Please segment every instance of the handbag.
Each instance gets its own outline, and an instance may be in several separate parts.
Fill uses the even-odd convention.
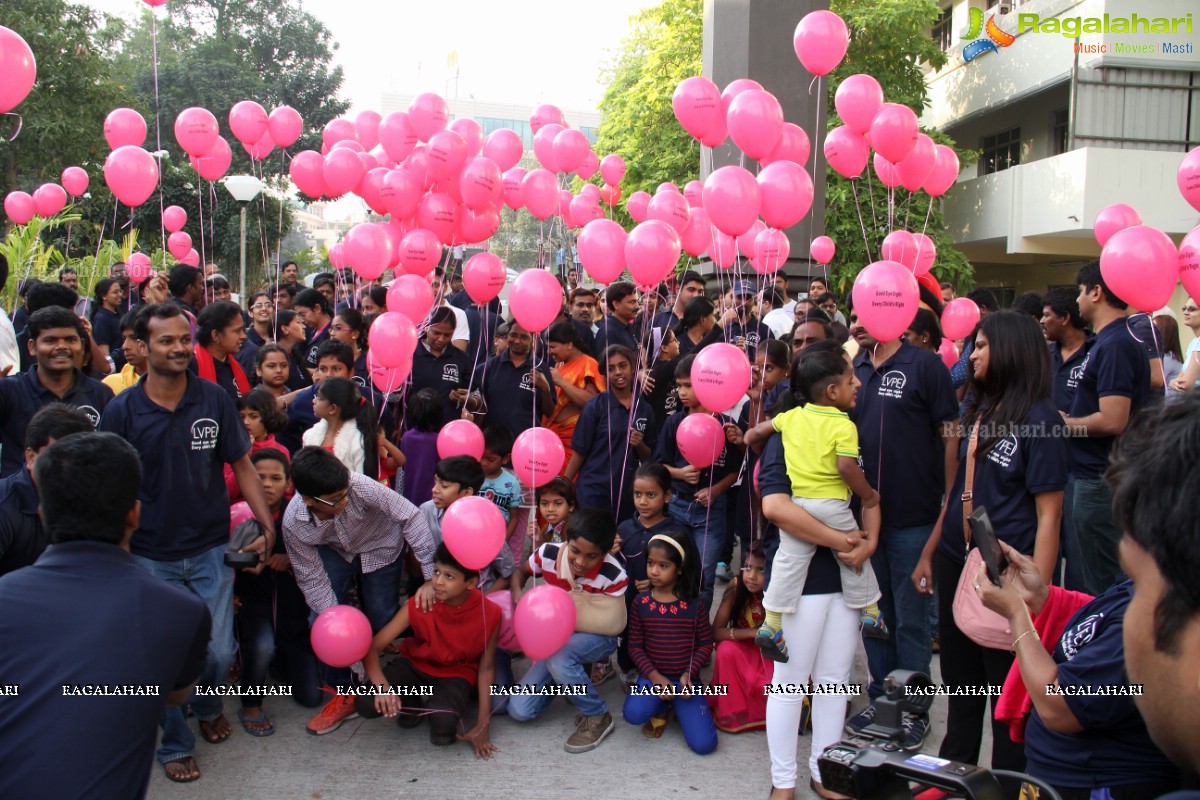
[[[952,609],[955,624],[967,637],[980,646],[994,649],[1011,650],[1012,634],[1007,619],[984,606],[974,588],[983,561],[980,549],[971,547],[971,529],[968,519],[973,510],[973,482],[979,423],[977,422],[971,429],[968,445],[964,482],[964,491],[961,497],[963,513],[963,528],[967,551],[967,557],[956,588]]]
[[[566,543],[560,545],[555,567],[558,577],[572,586],[569,594],[575,606],[576,614],[575,632],[597,634],[607,636],[619,636],[625,629],[627,622],[627,611],[624,597],[586,591],[576,583],[566,556]]]

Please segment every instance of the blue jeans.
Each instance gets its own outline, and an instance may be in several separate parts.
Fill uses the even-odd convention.
[[[877,549],[871,560],[882,595],[878,604],[891,635],[886,639],[863,637],[871,681],[867,692],[873,700],[883,693],[883,679],[894,669],[908,669],[930,674],[931,660],[930,596],[917,592],[910,578],[933,529],[932,524],[905,528],[882,528]],[[954,587],[942,587],[943,591],[953,592]]]
[[[1061,534],[1060,538],[1061,544],[1060,549],[1065,560],[1065,566],[1062,585],[1065,589],[1082,592],[1086,590],[1086,581],[1082,550],[1074,524],[1073,508],[1076,478],[1069,475],[1065,486],[1060,527]]]
[[[332,590],[339,604],[345,603],[346,593],[356,578],[361,576],[360,584],[362,609],[369,621],[373,632],[379,632],[398,613],[401,582],[402,559],[398,558],[391,564],[369,573],[362,573],[361,557],[357,556],[349,563],[328,545],[318,545],[317,550],[330,581]],[[352,683],[352,672],[346,668],[329,668],[326,673],[326,680],[335,687],[341,685],[346,686]]]
[[[717,562],[719,562],[725,536],[726,520],[726,495],[722,494],[713,500],[708,508],[696,502],[673,497],[668,508],[671,518],[683,524],[691,526],[697,550],[701,554],[702,576],[700,597],[704,602],[706,608],[712,609]]]
[[[534,661],[520,683],[522,687],[545,687],[552,684],[564,687],[586,687],[586,694],[570,695],[568,699],[584,716],[597,716],[607,712],[607,704],[597,693],[583,665],[605,661],[616,649],[617,637],[588,633],[574,633],[561,649],[546,659]],[[507,711],[512,720],[527,721],[536,718],[555,698],[549,694],[513,695],[508,704]]]
[[[1118,548],[1120,537],[1114,522],[1112,508],[1113,493],[1101,478],[1082,478],[1070,476],[1073,487],[1073,503],[1072,514],[1076,540],[1081,551],[1086,593],[1098,596],[1123,577],[1118,560]]]
[[[197,686],[215,687],[223,684],[236,655],[233,615],[233,593],[234,571],[224,565],[224,543],[196,556],[178,561],[158,561],[135,555],[134,562],[145,571],[202,599],[208,607],[212,622],[211,633],[204,670],[197,681]],[[188,725],[184,706],[167,706],[162,713],[159,721],[163,731],[160,745],[155,755],[162,764],[194,755],[195,737]],[[187,701],[199,720],[211,722],[223,714],[222,698],[218,696],[198,696],[194,694]]]
[[[689,748],[698,754],[705,755],[714,751],[718,743],[716,727],[707,698],[701,695],[670,698],[670,702],[651,693],[639,694],[655,684],[643,677],[639,677],[636,688],[626,697],[623,708],[623,716],[628,723],[636,725],[644,724],[654,716],[665,714],[669,704],[673,707]],[[678,690],[681,686],[678,681],[672,681]]]
[[[498,646],[495,651],[494,661],[495,671],[494,685],[498,687],[508,687],[516,683],[512,665],[512,654]],[[510,699],[506,694],[492,698],[491,715],[506,714]]]

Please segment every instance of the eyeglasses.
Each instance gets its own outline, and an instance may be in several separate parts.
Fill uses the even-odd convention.
[[[327,500],[318,496],[306,496],[311,500],[327,508],[331,509],[335,508],[348,499],[349,490],[347,488],[339,498],[333,501]]]
[[[350,331],[352,330],[349,326],[336,324],[330,326],[331,333],[337,333]]]
[[[273,304],[269,303],[256,303],[251,306],[251,310],[269,310],[273,308]]]
[[[1194,313],[1200,311],[1200,307],[1194,306],[1186,306],[1181,309],[1185,313]]]

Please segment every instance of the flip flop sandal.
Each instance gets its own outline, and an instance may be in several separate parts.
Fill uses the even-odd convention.
[[[192,782],[199,779],[199,770],[194,757],[188,755],[187,757],[165,762],[162,764],[165,776],[171,781],[181,783]],[[167,767],[172,764],[181,764],[188,768],[188,771],[195,771],[196,774],[192,777],[176,777]],[[190,767],[187,763],[190,762]]]
[[[219,719],[223,719],[223,714],[217,718],[210,721],[200,720],[199,725],[201,734],[205,741],[211,744],[218,744],[227,740],[232,732],[232,728],[222,736],[215,731],[215,726]]]
[[[666,714],[654,716],[642,726],[642,732],[643,736],[653,739],[660,739],[672,715],[672,711],[669,709]]]
[[[263,737],[271,735],[275,732],[275,728],[273,724],[267,717],[264,709],[260,706],[258,715],[253,717],[249,716],[244,713],[244,708],[238,711],[237,715],[245,732],[253,736],[259,737]],[[263,725],[264,727],[257,728],[251,727],[252,724]]]
[[[785,644],[783,642],[781,632],[776,632],[774,636],[766,635],[761,630],[756,636],[754,641],[765,658],[780,663],[787,663],[789,659]]]

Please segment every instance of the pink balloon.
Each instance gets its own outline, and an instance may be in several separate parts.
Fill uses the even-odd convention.
[[[920,190],[933,169],[936,156],[935,145],[931,138],[923,133],[919,133],[914,147],[907,157],[897,164],[896,168],[902,183],[907,190],[914,192]]]
[[[863,326],[871,336],[880,342],[892,341],[902,336],[911,324],[919,307],[919,290],[916,278],[909,269],[896,262],[884,260],[867,265],[856,277],[852,291],[853,306]]]
[[[751,264],[758,273],[764,275],[770,275],[775,273],[786,264],[790,251],[790,242],[786,234],[779,230],[769,228],[760,232],[755,238],[753,255],[751,259]]]
[[[417,214],[417,222],[419,226],[435,234],[441,243],[446,244],[453,240],[458,226],[459,218],[459,206],[452,198],[445,194],[434,192],[430,192],[423,197],[418,207]]]
[[[485,157],[479,157],[471,160],[463,170],[458,182],[464,205],[473,209],[481,209],[489,206],[500,200],[503,193],[503,183],[500,168],[494,161]]]
[[[681,241],[684,251],[693,257],[698,257],[708,250],[712,242],[712,226],[707,211],[702,207],[696,207],[692,209],[688,224],[681,234]]]
[[[457,419],[446,423],[439,432],[436,443],[439,458],[449,458],[455,456],[465,455],[477,460],[482,458],[485,447],[484,434],[474,422],[463,419]]]
[[[347,266],[345,259],[343,243],[339,242],[328,248],[328,259],[332,267],[336,269],[341,269]]]
[[[531,115],[530,120],[531,131],[535,135],[539,132],[541,128],[548,124],[554,124],[559,126],[565,128],[567,125],[563,112],[556,106],[549,104],[538,105]]]
[[[230,508],[230,530],[232,531],[240,524],[253,518],[254,514],[247,501],[240,501],[233,504]]]
[[[67,193],[60,185],[52,183],[47,183],[38,187],[32,195],[36,210],[38,215],[47,218],[52,217],[64,209],[67,201]]]
[[[473,158],[479,155],[484,142],[483,130],[473,118],[461,117],[454,120],[449,124],[448,129],[462,137],[466,146],[467,158]]]
[[[881,249],[881,260],[899,263],[912,271],[915,267],[917,244],[910,232],[903,230],[896,230],[891,232],[884,238]]]
[[[610,185],[606,183],[600,190],[600,198],[602,202],[611,207],[616,205],[621,200],[621,190],[619,186]]]
[[[427,142],[433,134],[445,128],[447,124],[449,115],[448,107],[445,100],[438,95],[431,93],[423,93],[414,98],[408,110],[408,114],[412,129],[420,141]]]
[[[515,612],[513,605],[511,592],[500,591],[487,594],[485,599],[498,607],[501,613],[501,624],[497,643],[498,647],[511,652],[520,650],[520,644],[516,637],[513,618]]]
[[[533,138],[533,148],[536,158],[543,167],[552,173],[560,172],[554,152],[554,141],[558,134],[566,128],[554,123],[548,123],[540,128]]]
[[[565,461],[565,449],[560,436],[544,427],[532,427],[519,434],[514,442],[511,455],[514,472],[524,486],[540,487],[559,475]]]
[[[521,181],[521,191],[524,204],[527,210],[535,217],[540,220],[545,220],[556,212],[558,205],[558,186],[556,177],[550,170],[538,168],[528,172]],[[548,125],[541,130],[549,130]]]
[[[745,79],[736,79],[730,82],[721,93],[721,113],[720,118],[722,123],[726,123],[729,110],[734,99],[742,93],[749,91],[760,91],[765,89],[758,81],[747,78]]]
[[[895,164],[901,162],[915,147],[918,135],[918,120],[916,114],[907,105],[885,102],[871,123],[870,138],[874,149],[889,161]]]
[[[487,303],[498,296],[507,280],[507,271],[504,261],[491,252],[482,252],[474,255],[466,261],[463,267],[463,279],[464,287],[473,301],[482,305]]]
[[[244,148],[253,161],[260,161],[266,159],[274,149],[274,144],[269,133],[265,133],[258,141],[248,145],[243,143]]]
[[[467,145],[460,135],[450,130],[440,130],[430,136],[426,150],[427,167],[431,176],[437,181],[445,181],[458,174],[465,163],[467,156]]]
[[[381,144],[388,156],[398,163],[402,162],[413,152],[418,140],[407,113],[403,112],[392,112],[383,119],[379,128],[379,136]]]
[[[938,352],[945,366],[949,369],[955,365],[959,359],[960,355],[952,339],[944,337],[939,347]]]
[[[814,195],[813,183],[805,168],[792,161],[775,161],[760,169],[757,180],[760,190],[760,208],[762,217],[770,227],[782,229],[790,227],[803,219],[811,207]]]
[[[937,255],[936,246],[930,237],[922,233],[913,233],[913,238],[916,249],[914,264],[914,274],[918,278],[930,272]]]
[[[582,194],[572,199],[570,206],[570,216],[575,227],[581,227],[594,220],[604,218],[604,213],[599,207],[598,202]]]
[[[78,197],[84,194],[87,190],[90,180],[87,172],[81,168],[76,166],[71,166],[64,169],[61,178],[61,183],[65,190],[73,197]]]
[[[519,167],[514,167],[503,173],[503,194],[505,205],[514,211],[524,206],[523,178],[527,175],[527,170]]]
[[[900,185],[902,181],[897,165],[893,164],[885,159],[882,155],[876,152],[873,157],[873,165],[876,175],[885,186],[891,187],[895,187]]]
[[[564,301],[562,288],[557,279],[548,271],[537,269],[528,269],[518,275],[510,289],[509,304],[513,316],[522,327],[534,334],[539,333],[552,323],[562,308]]]
[[[625,258],[631,275],[638,286],[655,285],[664,280],[674,268],[680,257],[682,246],[679,235],[675,228],[663,221],[651,219],[637,225],[629,234],[624,247]]]
[[[375,214],[383,215],[387,213],[387,208],[383,200],[384,182],[389,171],[381,167],[375,167],[365,174],[358,188],[358,193]]]
[[[139,252],[132,252],[127,260],[126,264],[128,275],[133,282],[139,283],[149,277],[153,272],[153,267],[150,259],[146,254]]]
[[[357,130],[353,122],[345,118],[338,118],[328,121],[322,129],[322,137],[323,143],[331,147],[339,142],[349,140],[354,141],[357,145]]]
[[[1179,248],[1179,274],[1181,282],[1188,293],[1193,298],[1200,297],[1200,226],[1191,230],[1183,239]]]
[[[926,179],[924,188],[927,193],[934,197],[940,197],[956,182],[960,169],[959,160],[953,148],[945,145],[936,144],[934,165]]]
[[[942,312],[941,323],[943,335],[950,341],[962,339],[970,335],[981,319],[981,312],[976,303],[968,298],[957,298],[948,302]]]
[[[199,253],[192,247],[185,256],[180,259],[180,263],[190,266],[198,267],[200,263]]]
[[[1100,259],[1101,272],[1109,289],[1121,299],[1138,310],[1153,311],[1163,307],[1170,299],[1179,278],[1178,251],[1170,237],[1160,230],[1151,226],[1139,225],[1115,232],[1103,247]]]
[[[696,413],[687,415],[677,429],[676,440],[680,452],[689,464],[702,470],[712,466],[723,451],[725,444],[725,433],[723,427],[712,415]]]
[[[558,192],[558,203],[556,209],[556,213],[563,217],[565,221],[569,220],[569,208],[574,196],[569,189],[560,189]]]
[[[835,106],[838,115],[850,129],[860,134],[867,133],[875,116],[880,109],[884,100],[883,88],[874,77],[862,73],[849,76],[842,81],[835,93]]]
[[[398,368],[411,367],[412,356],[417,344],[417,335],[413,323],[405,316],[396,312],[388,311],[380,315],[371,326],[368,334],[370,354],[379,366],[387,368]]]
[[[372,110],[363,110],[356,116],[354,123],[358,141],[367,150],[371,150],[380,144],[379,135],[379,128],[383,117],[377,112]]]
[[[218,136],[216,141],[210,150],[206,155],[189,159],[193,167],[202,178],[212,181],[218,180],[223,177],[230,167],[232,160],[232,151],[227,141],[222,137]]]
[[[318,198],[328,193],[323,174],[324,159],[319,153],[309,150],[298,152],[292,159],[289,166],[289,175],[300,191],[312,198]]]
[[[771,152],[759,161],[764,165],[780,161],[791,161],[804,166],[811,154],[811,146],[807,134],[797,125],[785,121],[782,126],[779,141]]]
[[[198,158],[207,154],[212,148],[219,134],[219,125],[215,116],[207,108],[191,107],[180,112],[175,121],[174,128],[175,136],[182,149],[189,154]]]
[[[710,148],[715,148],[723,144],[728,136],[728,131],[724,117],[722,116],[708,133],[699,141],[705,146]]]
[[[1141,225],[1142,221],[1137,211],[1128,205],[1122,204],[1111,204],[1100,211],[1094,223],[1094,235],[1102,249],[1114,233],[1126,228]]]
[[[31,195],[22,191],[15,191],[5,195],[4,206],[5,213],[12,222],[17,225],[25,225],[32,219],[36,212],[36,206]]]
[[[690,207],[694,208],[703,206],[703,183],[698,180],[691,180],[684,187],[683,194]]]
[[[599,166],[599,158],[595,152],[590,149],[590,142],[589,148],[582,164],[576,168],[575,173],[581,180],[588,181],[598,172]]]
[[[0,25],[0,74],[3,78],[0,82],[0,113],[6,113],[21,103],[28,95],[36,80],[36,62],[32,50],[19,33]]]
[[[392,257],[392,243],[388,233],[382,227],[372,223],[360,223],[349,230],[343,243],[343,251],[348,264],[363,280],[374,280],[382,275],[388,267]]]
[[[282,148],[287,148],[296,142],[303,133],[303,121],[301,115],[294,108],[285,105],[273,109],[268,116],[268,132],[275,145]]]
[[[459,223],[459,235],[457,240],[466,243],[478,243],[483,242],[495,235],[500,226],[499,210],[491,205],[477,211],[464,207],[461,212]]]
[[[261,140],[264,136],[268,136],[268,116],[266,111],[259,103],[249,100],[243,100],[235,104],[230,111],[228,119],[230,129],[236,139],[244,145],[251,145]]]
[[[653,220],[659,220],[665,222],[681,234],[686,227],[690,219],[690,208],[686,199],[683,195],[675,192],[661,192],[652,198],[647,208],[647,218]]]
[[[125,145],[141,146],[145,141],[147,133],[147,125],[141,114],[131,108],[116,108],[107,115],[104,124],[104,136],[112,150]]]
[[[753,257],[754,253],[754,243],[756,238],[759,234],[767,229],[767,225],[761,220],[756,220],[750,229],[743,234],[736,237],[737,250],[743,257],[748,259]]]
[[[821,264],[826,265],[832,261],[836,252],[835,242],[829,236],[819,236],[812,240],[810,247],[810,253],[811,257]]]
[[[717,86],[709,79],[701,76],[693,76],[685,79],[678,84],[672,96],[672,108],[675,116],[681,125],[693,138],[702,139],[717,128],[724,129],[723,121],[725,114],[721,101],[721,94]]]
[[[412,354],[408,355],[407,359],[400,367],[384,367],[376,362],[374,352],[367,350],[367,367],[373,386],[383,394],[389,395],[403,387],[411,371],[412,361]]]
[[[380,190],[380,198],[389,214],[398,219],[408,219],[415,214],[423,193],[418,181],[408,171],[401,169],[391,169],[384,177],[383,184]]]
[[[555,586],[544,584],[530,589],[521,597],[513,614],[513,630],[523,652],[530,658],[536,660],[547,658],[562,649],[573,634],[576,622],[576,610],[573,601],[566,591]]]
[[[678,186],[674,183],[669,181],[661,182],[656,188],[655,195],[666,192],[672,192],[676,194],[682,194],[682,193]]]
[[[187,214],[184,209],[176,205],[172,205],[164,209],[162,215],[163,226],[169,233],[173,233],[182,229],[186,223],[187,219]]]
[[[798,24],[795,30],[793,39],[794,49],[800,61],[811,74],[819,76],[825,75],[837,67],[844,57],[848,48],[849,34],[846,24],[838,14],[825,10],[817,10],[805,15]]]
[[[386,302],[387,310],[402,313],[410,320],[424,321],[433,307],[435,299],[427,278],[412,274],[405,274],[397,277],[388,288]]]
[[[738,94],[730,104],[726,120],[729,133],[734,142],[747,156],[759,160],[769,155],[779,142],[784,121],[782,108],[775,96],[764,90],[750,90]]]
[[[158,166],[153,157],[142,148],[130,145],[126,145],[116,149],[108,156],[103,169],[106,184],[120,202],[131,207],[139,206],[151,196],[158,184],[159,174]]]
[[[179,260],[185,258],[192,248],[192,241],[190,235],[182,231],[177,231],[169,234],[167,248],[172,256]]]
[[[617,279],[625,268],[625,260],[624,251],[627,235],[619,223],[608,219],[598,219],[586,224],[578,237],[577,245],[580,261],[583,267],[594,280],[603,285],[609,284]]]
[[[829,131],[823,143],[823,152],[828,163],[836,172],[844,177],[852,179],[858,178],[865,168],[869,157],[869,148],[863,136],[855,132],[846,126],[839,126]]]
[[[737,404],[746,393],[751,383],[751,367],[744,352],[732,344],[720,342],[706,347],[699,352],[692,364],[691,375],[693,389],[702,407],[709,411],[721,413],[727,411]]]
[[[484,143],[482,152],[483,156],[491,159],[505,172],[515,167],[519,162],[524,152],[524,146],[519,135],[510,129],[502,128],[494,131],[488,135]]]
[[[760,188],[753,175],[744,168],[736,166],[724,166],[711,173],[705,181],[703,192],[704,205],[715,227],[732,236],[738,236],[750,229],[759,215],[761,196]]]
[[[648,219],[648,206],[652,199],[648,192],[642,191],[638,191],[630,195],[626,204],[627,211],[635,223],[640,223]]]
[[[615,186],[619,185],[623,178],[626,172],[626,164],[624,160],[620,155],[614,154],[608,154],[601,160],[599,169],[602,178],[605,183]]]
[[[560,172],[568,173],[573,172],[582,164],[590,150],[590,144],[585,134],[578,130],[568,128],[561,131],[554,136],[552,144],[554,162]]]
[[[1177,185],[1184,199],[1196,210],[1200,212],[1200,146],[1190,151],[1183,159],[1177,171]]]
[[[334,667],[348,667],[363,659],[371,645],[372,632],[370,623],[362,611],[350,605],[336,605],[321,612],[313,624],[310,636],[314,653],[320,661]]]
[[[356,188],[363,177],[365,172],[362,162],[355,151],[345,148],[333,148],[324,158],[322,174],[327,192],[330,196],[340,196]]]
[[[400,262],[407,273],[426,276],[433,271],[440,261],[442,253],[442,245],[437,235],[430,231],[422,228],[417,228],[405,234],[401,242]]]
[[[735,263],[739,252],[736,240],[723,232],[718,230],[713,233],[712,242],[709,248],[709,256],[718,267],[727,269]]]

